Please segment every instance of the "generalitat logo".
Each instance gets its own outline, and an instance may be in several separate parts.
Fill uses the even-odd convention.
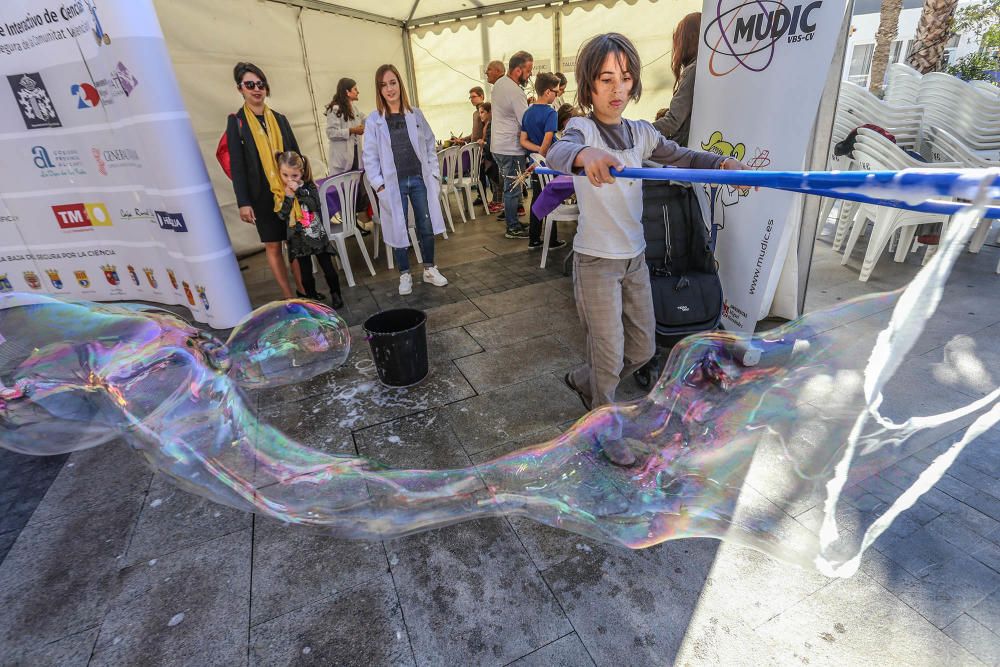
[[[61,123],[51,98],[42,80],[38,72],[10,75],[6,76],[11,87],[27,129],[61,127]]]
[[[86,229],[93,227],[106,226],[112,226],[112,219],[104,203],[75,203],[52,206],[52,210],[61,229],[71,231]]]
[[[823,0],[791,5],[778,0],[720,0],[717,6],[717,13],[705,29],[703,42],[710,52],[708,67],[710,72],[715,77],[725,76],[741,68],[754,72],[762,72],[772,64],[779,43],[795,44],[807,42],[813,39],[817,26],[812,14],[822,6]]]

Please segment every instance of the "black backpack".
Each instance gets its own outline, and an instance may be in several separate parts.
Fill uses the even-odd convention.
[[[649,267],[657,332],[661,336],[683,335],[714,329],[718,326],[721,317],[723,297],[721,285],[708,231],[705,226],[693,189],[665,181],[645,180],[643,184],[643,212],[642,219],[646,243],[645,258]]]

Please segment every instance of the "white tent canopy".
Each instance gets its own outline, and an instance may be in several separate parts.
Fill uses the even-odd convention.
[[[652,0],[569,0],[559,3],[508,1],[389,0],[381,2],[301,0],[154,0],[176,73],[235,248],[241,254],[260,247],[254,228],[239,221],[231,184],[214,161],[215,150],[229,113],[234,112],[242,101],[232,79],[232,68],[237,61],[252,61],[266,72],[272,89],[271,106],[288,116],[303,152],[312,160],[318,176],[326,174],[327,141],[323,111],[341,77],[356,79],[361,95],[359,106],[367,112],[374,108],[374,72],[381,63],[395,63],[404,74],[410,91],[439,137],[470,132],[472,111],[467,92],[471,86],[485,86],[484,65],[494,59],[505,61],[517,50],[525,49],[535,56],[535,71],[564,71],[570,79],[568,101],[575,90],[573,67],[576,50],[589,36],[615,28],[627,33],[635,42],[645,65],[643,99],[628,111],[632,117],[652,119],[657,109],[668,106],[674,81],[668,64],[673,27],[682,16],[701,7],[699,0],[675,0],[669,3]]]

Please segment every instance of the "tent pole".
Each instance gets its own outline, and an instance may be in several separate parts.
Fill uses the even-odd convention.
[[[329,165],[326,151],[322,150],[325,144],[324,139],[325,139],[318,112],[318,105],[312,78],[302,20],[303,7],[299,7],[297,19],[297,26],[301,52],[314,118],[314,126],[317,134],[318,144],[322,161],[329,173]]]
[[[848,0],[839,39],[833,57],[821,104],[817,116],[811,162],[809,169],[826,169],[831,146],[832,134],[842,75],[845,62],[855,0]],[[808,222],[801,227],[798,251],[799,259],[799,272],[797,304],[799,314],[804,312],[807,289],[816,238],[826,220],[819,220],[821,197],[805,197],[806,203],[803,214],[803,220]]]
[[[485,71],[488,65],[491,61],[489,31],[486,19],[479,18],[479,25],[481,36],[482,62],[480,70],[480,79],[486,87],[487,81]],[[485,88],[487,91],[487,97],[492,97],[489,94],[489,89]]]
[[[402,34],[405,70],[412,103],[415,106],[419,106],[418,90],[417,89],[410,32],[408,28],[403,27]]]
[[[562,29],[561,20],[562,14],[560,9],[556,8],[554,11],[552,24],[553,30],[552,40],[553,50],[553,60],[551,72],[561,72],[562,50]]]

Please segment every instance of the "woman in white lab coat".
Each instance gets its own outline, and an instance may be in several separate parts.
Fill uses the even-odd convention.
[[[407,227],[407,199],[412,207],[424,265],[423,282],[442,287],[449,282],[438,270],[434,262],[434,235],[446,231],[439,201],[440,173],[433,133],[421,111],[410,106],[402,80],[396,67],[388,64],[379,67],[376,73],[376,112],[368,116],[365,123],[364,163],[367,177],[378,199],[382,232],[386,243],[393,248],[393,256],[400,271],[399,294],[404,295],[413,292],[408,249],[410,245]]]
[[[326,133],[329,141],[328,162],[330,176],[363,168],[362,158],[364,126],[366,115],[357,108],[356,104],[359,94],[355,81],[349,78],[343,78],[338,82],[335,94],[326,108]]]

